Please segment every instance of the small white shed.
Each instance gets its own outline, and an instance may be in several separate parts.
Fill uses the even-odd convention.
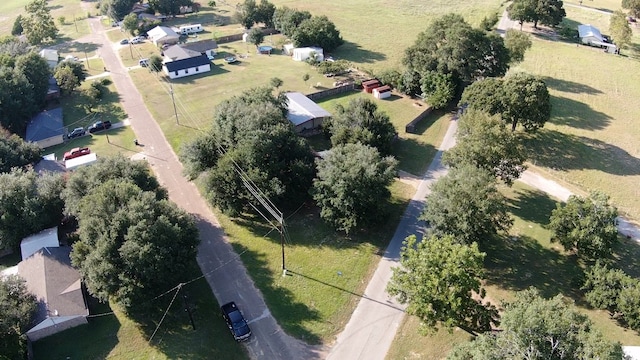
[[[383,85],[385,86],[378,87],[373,89],[372,92],[373,96],[377,99],[382,99],[389,98],[391,95],[391,87],[387,85]]]
[[[293,60],[298,61],[304,61],[313,55],[315,55],[317,61],[323,61],[324,59],[323,49],[319,47],[303,47],[301,48],[294,48],[292,55]]]
[[[293,50],[295,47],[292,43],[283,45],[283,53],[290,56],[293,55]]]

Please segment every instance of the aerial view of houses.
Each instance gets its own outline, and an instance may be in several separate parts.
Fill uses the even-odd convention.
[[[158,358],[253,359],[640,359],[640,206],[636,203],[640,172],[639,127],[635,126],[640,77],[640,2],[604,0],[483,0],[455,3],[411,2],[242,0],[197,2],[190,0],[9,0],[0,6],[0,330],[0,359]]]

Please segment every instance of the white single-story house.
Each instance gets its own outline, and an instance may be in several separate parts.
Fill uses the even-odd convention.
[[[80,166],[87,165],[91,164],[97,161],[97,154],[92,152],[88,154],[71,159],[65,161],[65,166],[66,170],[72,170]]]
[[[55,68],[57,66],[59,59],[59,54],[57,50],[53,49],[44,49],[40,51],[39,55],[45,59],[51,69]]]
[[[58,232],[57,226],[52,228],[46,229],[38,233],[31,235],[27,237],[22,240],[20,245],[21,249],[22,260],[24,260],[35,253],[39,250],[44,247],[59,247]]]
[[[288,108],[287,118],[295,127],[295,132],[300,133],[306,130],[316,129],[321,126],[325,118],[328,118],[332,115],[303,94],[298,92],[290,92],[286,93]]]
[[[608,52],[615,52],[617,48],[614,44],[605,41],[599,29],[589,24],[578,25],[578,32],[582,43],[587,45],[601,47],[606,48]]]
[[[301,48],[294,48],[292,54],[293,60],[298,61],[304,61],[313,55],[315,56],[317,61],[323,61],[324,59],[323,49],[318,47],[303,47]]]
[[[26,132],[25,141],[36,143],[39,147],[44,148],[60,144],[64,142],[65,128],[63,124],[62,108],[56,108],[50,110],[41,112],[28,123]]]
[[[198,51],[187,49],[178,45],[174,45],[163,51],[165,59],[163,63],[163,69],[166,75],[173,79],[189,76],[211,71],[211,61],[207,55],[205,55]]]
[[[176,44],[179,40],[179,35],[172,29],[168,27],[162,26],[156,26],[156,27],[148,31],[147,34],[149,38],[157,47],[164,44]]]
[[[38,310],[34,320],[35,325],[25,333],[32,342],[75,326],[86,324],[89,313],[82,288],[81,277],[78,271],[71,266],[70,255],[71,247],[43,247],[18,264],[18,275],[25,280],[28,291],[36,296],[38,303]]]

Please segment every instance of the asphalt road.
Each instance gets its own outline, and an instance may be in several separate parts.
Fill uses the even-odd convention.
[[[429,193],[431,184],[446,173],[446,169],[441,163],[441,156],[444,151],[454,146],[457,127],[457,121],[452,119],[439,150],[422,179],[401,220],[398,227],[360,301],[345,328],[338,336],[330,351],[328,359],[332,360],[357,359],[367,360],[384,359],[390,347],[405,314],[404,310],[405,306],[399,304],[387,294],[386,287],[392,275],[392,267],[399,266],[399,255],[403,240],[408,236],[414,234],[421,236],[425,227],[423,222],[418,219],[424,207],[424,199]]]
[[[169,197],[172,201],[195,217],[200,231],[201,244],[198,249],[197,261],[219,303],[235,300],[249,322],[253,333],[252,339],[245,343],[251,358],[272,360],[279,359],[319,359],[324,357],[324,348],[310,346],[284,333],[269,311],[260,292],[254,285],[246,271],[239,256],[225,240],[223,231],[213,214],[194,185],[182,176],[183,167],[169,145],[159,127],[149,112],[127,72],[106,36],[98,18],[91,18],[89,21],[93,34],[90,38],[98,44],[98,52],[110,73],[115,86],[122,99],[121,104],[130,118],[131,126],[142,146],[138,148],[131,144],[131,151],[142,151],[143,155],[152,167],[161,185],[168,189]]]

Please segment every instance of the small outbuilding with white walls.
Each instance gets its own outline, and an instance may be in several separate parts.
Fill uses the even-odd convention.
[[[179,35],[172,29],[168,27],[162,26],[156,26],[156,27],[148,31],[147,34],[150,40],[157,46],[165,44],[176,44],[179,40]]]
[[[304,47],[300,48],[294,48],[292,51],[292,56],[293,60],[298,61],[304,61],[313,56],[315,56],[316,61],[323,61],[324,59],[323,49],[319,47]]]
[[[614,53],[617,48],[613,43],[606,42],[599,29],[589,24],[578,25],[578,32],[582,43],[587,45],[601,47],[607,49],[608,52]]]

